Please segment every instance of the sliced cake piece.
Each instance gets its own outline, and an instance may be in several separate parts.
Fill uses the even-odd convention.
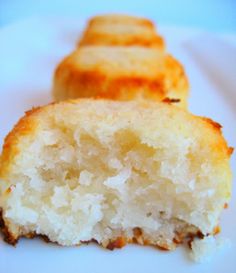
[[[166,97],[180,101],[178,105],[185,108],[187,105],[188,89],[189,89],[187,78],[181,64],[170,55],[161,53],[159,50],[153,48],[137,47],[127,47],[119,46],[115,47],[105,46],[85,46],[78,49],[62,61],[56,69],[54,77],[53,96],[56,101],[72,98],[87,97],[97,97],[118,100],[147,99],[157,101],[161,101]]]
[[[5,139],[0,164],[0,203],[4,225],[5,239],[14,245],[21,236],[45,235],[53,242],[68,246],[76,245],[93,240],[110,249],[132,242],[157,246],[167,249],[172,249],[186,237],[198,234],[206,235],[214,233],[219,223],[219,217],[224,207],[229,201],[231,193],[231,173],[229,160],[232,149],[228,147],[221,133],[219,124],[208,119],[195,116],[177,107],[163,103],[139,102],[119,102],[103,100],[82,99],[54,104],[27,112]]]

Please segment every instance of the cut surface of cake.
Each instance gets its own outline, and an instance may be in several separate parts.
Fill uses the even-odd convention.
[[[187,107],[188,90],[189,88],[188,81],[182,66],[177,60],[170,55],[164,54],[158,50],[153,48],[137,47],[127,47],[119,46],[115,47],[107,46],[85,46],[79,48],[74,52],[68,56],[60,63],[55,71],[53,89],[53,96],[56,101],[64,100],[70,98],[94,97],[118,100],[136,100],[145,99],[157,101],[161,101],[167,97],[179,101],[178,105],[183,108]]]
[[[4,227],[5,239],[14,245],[21,236],[31,237],[35,235],[43,235],[48,237],[50,241],[66,246],[75,245],[94,240],[106,248],[112,249],[132,242],[156,246],[166,249],[173,249],[188,236],[213,234],[219,223],[219,217],[224,207],[229,201],[231,193],[231,173],[229,160],[232,149],[228,147],[221,133],[220,126],[212,120],[195,116],[177,107],[163,103],[128,101],[130,102],[119,102],[104,100],[81,99],[57,103],[31,110],[23,117],[6,137],[0,162],[0,205]]]

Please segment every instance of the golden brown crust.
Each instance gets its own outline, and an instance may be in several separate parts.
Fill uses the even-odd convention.
[[[128,244],[135,244],[145,246],[151,246],[156,247],[161,250],[168,251],[170,251],[174,249],[179,245],[184,243],[184,239],[189,239],[190,237],[192,241],[195,237],[202,237],[198,231],[196,234],[189,233],[186,237],[182,238],[177,236],[173,239],[173,243],[171,247],[166,243],[153,244],[153,243],[145,239],[141,236],[140,236],[138,241],[136,237],[133,237],[132,239],[122,236],[124,237],[117,237],[116,239],[112,240],[111,240],[105,245],[102,244],[93,239],[89,241],[84,241],[80,243],[82,244],[88,244],[92,242],[94,242],[100,246],[106,249],[111,250],[118,249],[122,248]],[[51,241],[48,237],[49,236],[39,234],[31,233],[21,236],[16,239],[8,232],[6,228],[2,229],[4,236],[4,241],[9,244],[15,247],[21,237],[32,239],[36,237],[42,238],[44,242],[49,243],[53,243],[58,245],[58,243],[54,242]]]
[[[220,137],[215,145],[215,149],[218,150],[222,150],[226,157],[230,157],[233,154],[234,148],[228,146],[225,140],[222,138],[220,140]],[[215,131],[217,135],[221,135],[222,136],[222,125],[209,118],[203,117],[200,118],[209,126],[207,127],[209,127]],[[215,158],[216,160],[218,159],[216,158]]]
[[[209,118],[204,117],[203,119],[209,123],[211,125],[212,125],[213,128],[217,130],[221,130],[222,126],[222,125],[217,122],[216,122]]]
[[[168,104],[176,103],[179,103],[180,101],[180,99],[174,99],[166,97],[167,98],[165,98],[161,101]]]
[[[0,166],[1,164],[0,173],[0,177],[4,178],[4,174],[5,172],[6,174],[7,170],[8,163],[12,161],[12,160],[19,151],[18,152],[17,144],[19,141],[19,139],[15,137],[18,136],[23,136],[28,134],[32,132],[36,124],[32,123],[29,119],[33,114],[37,113],[40,109],[40,107],[36,107],[38,108],[33,108],[25,113],[25,116],[22,117],[14,127],[10,133],[5,137],[3,147],[3,151],[0,157]]]
[[[165,44],[163,38],[159,36],[152,37],[151,39],[147,38],[139,37],[131,35],[125,39],[119,39],[116,37],[108,37],[108,35],[96,34],[97,35],[93,34],[92,36],[85,34],[83,38],[79,41],[78,46],[95,45],[99,46],[99,45],[120,46],[132,46],[137,45],[135,46],[151,47],[155,47],[163,50],[165,48]]]
[[[111,66],[115,66],[116,61],[108,58],[104,60],[105,64],[99,59],[87,68],[78,58],[83,58],[91,52],[101,54],[94,46],[83,50],[78,50],[66,58],[60,63],[55,72],[54,81],[53,94],[56,101],[70,98],[85,97],[94,97],[117,100],[129,100],[143,98],[158,101],[160,101],[167,97],[171,99],[179,99],[184,108],[187,106],[188,89],[189,89],[188,81],[181,64],[170,55],[166,55],[166,57],[160,57],[161,60],[154,60],[159,56],[156,51],[152,52],[154,59],[143,60],[138,61],[136,67],[129,70],[125,69],[127,64],[123,63],[124,69],[120,68],[111,72],[107,69],[106,62]],[[125,59],[123,52],[129,56],[129,52],[125,49],[121,48],[114,51],[108,48],[108,52],[115,53],[116,51]],[[143,71],[147,67],[146,71],[150,71],[150,73],[141,73],[142,69]],[[161,64],[157,65],[159,61]],[[136,49],[138,54],[139,50]]]
[[[94,31],[89,28],[84,32],[84,33],[81,40],[79,41],[78,46],[95,45],[99,46],[103,45],[112,46],[137,46],[150,47],[157,48],[163,51],[165,47],[165,43],[163,38],[155,33],[156,32],[150,33],[127,33],[129,34],[121,33],[116,33],[113,29],[113,33],[107,33],[104,31],[100,30]]]
[[[171,82],[171,88],[174,89],[188,89],[189,85],[187,77],[186,77],[183,65],[176,59],[172,56],[173,55],[168,54],[165,59],[165,67],[168,74],[169,78]]]
[[[4,222],[2,214],[2,210],[0,207],[0,228],[3,228],[4,226]]]
[[[207,122],[209,126],[215,130],[217,132],[222,135],[222,125],[220,123],[216,122],[209,118],[203,117],[202,118],[203,120]],[[229,147],[227,146],[225,150],[229,157],[233,154],[234,150],[234,148],[233,147]],[[221,145],[220,142],[218,146],[220,149]]]
[[[225,203],[224,205],[224,209],[227,209],[229,205],[227,204],[229,203]]]
[[[172,245],[166,243],[161,241],[155,244],[149,240],[146,239],[143,235],[142,229],[138,228],[133,228],[133,237],[129,238],[124,236],[119,236],[116,238],[107,242],[106,244],[98,243],[96,240],[92,239],[89,241],[82,241],[81,244],[89,244],[90,242],[94,242],[103,247],[107,249],[112,250],[122,248],[128,244],[135,244],[147,246],[152,246],[156,247],[161,250],[167,251],[172,250],[177,246],[183,243],[185,239],[192,238],[202,236],[202,233],[197,230],[195,233],[191,232],[187,233],[185,232],[181,234],[181,233],[176,232]],[[21,237],[32,239],[36,237],[40,237],[47,243],[58,243],[52,241],[45,235],[33,233],[24,234],[16,237],[8,230],[7,226],[4,222],[2,211],[0,208],[0,230],[2,230],[4,237],[4,241],[12,246],[16,246],[16,245]],[[220,230],[217,226],[217,232],[214,233],[220,232]]]
[[[232,147],[228,147],[228,155],[231,156],[233,154],[234,150],[234,148]]]
[[[88,26],[91,26],[101,24],[112,24],[121,23],[129,25],[129,24],[133,25],[137,25],[144,26],[148,28],[155,29],[155,26],[152,21],[146,18],[128,15],[120,14],[105,14],[103,15],[98,15],[91,18],[88,23]]]
[[[1,207],[0,210],[0,229],[2,232],[4,237],[4,241],[11,245],[15,246],[17,244],[18,240],[18,238],[14,238],[16,237],[11,233],[7,227],[7,226],[4,221],[3,217],[3,213]]]
[[[110,241],[106,247],[106,248],[110,250],[114,250],[116,248],[121,248],[123,247],[128,243],[127,238],[123,237],[117,237],[114,241]]]
[[[161,76],[154,79],[150,79],[139,77],[129,76],[119,77],[112,79],[110,79],[104,75],[99,73],[96,71],[82,72],[78,72],[72,69],[69,75],[68,73],[62,84],[66,85],[68,89],[68,93],[63,95],[61,99],[73,98],[74,99],[78,97],[84,98],[89,97],[118,100],[130,100],[139,97],[160,101],[165,98],[167,94],[165,89],[164,82],[164,78]],[[57,97],[56,90],[54,92],[55,99]],[[58,69],[56,74],[60,73]]]
[[[156,32],[154,24],[149,20],[145,18],[130,16],[126,15],[110,14],[105,15],[97,16],[90,19],[80,41],[79,40],[78,46],[93,45],[101,45],[120,46],[118,45],[129,46],[136,45],[146,47],[155,47],[159,49],[159,50],[163,50],[165,47],[164,39],[159,35]]]
[[[214,236],[215,235],[221,232],[221,229],[219,225],[215,227],[213,231]]]

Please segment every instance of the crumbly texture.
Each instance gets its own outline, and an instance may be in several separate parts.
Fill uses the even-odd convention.
[[[225,248],[230,248],[231,244],[230,240],[228,239],[220,238],[212,236],[207,236],[202,239],[195,239],[191,244],[191,248],[190,257],[192,260],[196,262],[201,263],[209,262],[217,252]]]
[[[112,99],[117,100],[136,100],[145,99],[157,101],[161,101],[167,97],[180,100],[179,107],[187,108],[188,89],[189,89],[187,77],[181,64],[175,59],[171,55],[165,54],[156,49],[140,47],[127,47],[119,46],[115,47],[103,46],[86,46],[78,49],[63,60],[56,69],[54,77],[53,94],[55,100],[58,101],[70,98],[87,97],[95,97]]]
[[[81,99],[53,104],[27,112],[5,139],[0,162],[0,203],[6,240],[14,245],[20,236],[32,236],[38,234],[46,236],[52,241],[64,245],[76,245],[93,240],[110,249],[121,247],[130,242],[153,245],[166,249],[174,249],[183,239],[200,233],[204,235],[213,233],[225,204],[229,202],[231,191],[231,175],[229,160],[232,150],[227,145],[221,133],[219,124],[208,119],[195,116],[177,107],[163,103],[139,102],[119,102],[104,100]]]
[[[93,45],[102,46],[100,45],[121,46],[133,46],[154,47],[164,51],[165,47],[164,40],[161,36],[156,33],[155,29],[150,28],[143,25],[132,25],[120,23],[109,23],[107,24],[93,24],[92,26],[88,26],[83,34],[83,35],[78,44],[78,46]]]
[[[128,15],[122,14],[106,14],[102,15],[98,15],[93,17],[89,20],[88,25],[90,27],[94,26],[98,26],[112,24],[123,24],[129,26],[133,26],[131,25],[138,26],[142,26],[150,29],[155,30],[155,26],[152,21],[146,18]]]

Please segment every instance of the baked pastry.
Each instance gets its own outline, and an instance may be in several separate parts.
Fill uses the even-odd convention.
[[[97,97],[118,100],[147,99],[160,101],[167,97],[181,101],[177,104],[182,107],[187,107],[188,88],[188,82],[182,66],[179,62],[170,55],[161,53],[159,50],[153,48],[137,47],[128,47],[118,46],[114,47],[104,46],[87,46],[79,48],[67,57],[60,63],[55,71],[53,89],[53,96],[56,101],[64,100],[69,98],[90,97]]]
[[[231,193],[231,174],[229,160],[232,149],[228,147],[220,131],[220,125],[208,119],[195,116],[177,107],[163,103],[129,101],[123,102],[105,100],[79,99],[50,105],[28,111],[5,139],[0,164],[0,203],[4,224],[5,240],[14,245],[21,236],[31,237],[40,234],[48,237],[50,241],[69,246],[76,245],[93,240],[105,247],[111,249],[133,242],[157,246],[166,249],[172,249],[186,237],[198,234],[206,235],[214,233],[222,210],[229,201]]]
[[[88,27],[94,26],[94,25],[98,26],[99,25],[120,24],[127,25],[144,26],[147,28],[155,30],[155,26],[152,21],[146,18],[136,16],[121,14],[104,14],[102,15],[98,15],[91,18],[88,23]]]
[[[95,45],[102,46],[100,45],[121,46],[131,46],[136,45],[134,46],[154,47],[164,51],[165,47],[164,40],[161,36],[156,33],[155,29],[144,26],[146,25],[141,25],[117,23],[110,23],[108,24],[93,24],[90,26],[88,26],[78,44],[78,46],[91,45]]]

